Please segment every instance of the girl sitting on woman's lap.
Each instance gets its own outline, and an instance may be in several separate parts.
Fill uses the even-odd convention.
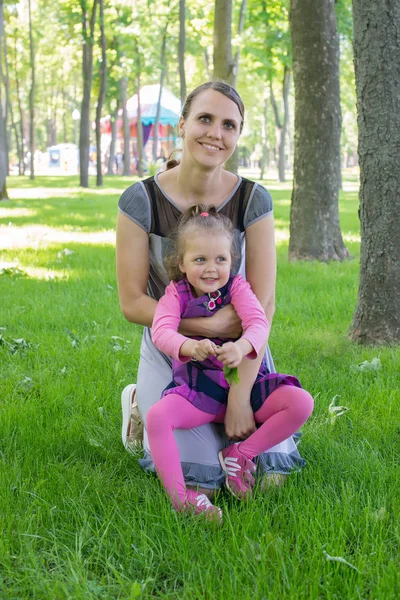
[[[161,400],[151,407],[147,415],[147,428],[149,443],[155,467],[174,506],[179,511],[193,511],[197,514],[203,513],[209,519],[221,522],[222,510],[212,505],[205,495],[186,488],[182,471],[179,452],[173,433],[174,429],[191,429],[210,422],[224,423],[228,437],[237,442],[219,452],[219,459],[226,476],[225,483],[230,492],[243,501],[251,496],[256,468],[253,458],[293,435],[312,413],[313,399],[293,376],[269,372],[264,356],[269,330],[269,326],[263,309],[247,282],[239,275],[231,276],[233,232],[231,221],[219,213],[214,207],[195,205],[184,214],[179,224],[176,239],[175,254],[168,259],[169,274],[172,280],[156,308],[152,329],[153,342],[159,350],[173,358],[173,380],[164,391]],[[232,305],[242,322],[243,332],[239,339],[226,341],[216,338],[187,337],[177,332],[181,319],[210,316],[228,304]],[[238,368],[239,381],[229,386],[223,373],[223,367]]]

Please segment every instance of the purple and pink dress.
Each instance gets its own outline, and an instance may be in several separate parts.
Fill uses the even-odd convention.
[[[254,351],[243,359],[255,359],[265,344],[268,334],[269,326],[263,309],[248,283],[239,275],[230,278],[227,284],[216,292],[196,297],[188,281],[184,279],[178,282],[171,282],[167,287],[164,295],[158,303],[152,326],[152,339],[158,349],[173,358],[173,380],[163,392],[163,396],[173,393],[185,398],[201,411],[217,416],[223,416],[226,410],[229,387],[223,373],[223,364],[217,358],[212,356],[201,362],[180,355],[180,348],[188,338],[178,333],[179,322],[184,318],[209,317],[226,305],[232,304],[242,322],[243,332],[241,337],[246,339],[252,344]],[[269,372],[264,358],[251,393],[250,400],[253,412],[257,412],[273,391],[280,385],[302,387],[296,377],[289,375]],[[216,338],[211,338],[215,344],[220,346],[230,340]],[[202,339],[200,336],[192,339]]]

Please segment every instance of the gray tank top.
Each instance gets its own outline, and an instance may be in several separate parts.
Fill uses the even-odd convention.
[[[157,300],[164,294],[165,288],[169,281],[164,265],[164,259],[172,251],[173,243],[170,237],[174,231],[182,211],[163,190],[156,175],[134,184],[125,190],[119,199],[118,210],[149,234],[150,268],[148,287],[148,295]],[[253,181],[238,177],[238,181],[233,191],[218,208],[219,212],[230,218],[235,228],[234,249],[238,258],[232,269],[232,274],[240,273],[245,278],[245,231],[251,225],[272,212],[272,200],[270,194],[264,187]]]

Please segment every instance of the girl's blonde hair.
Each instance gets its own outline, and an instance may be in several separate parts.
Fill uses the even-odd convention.
[[[181,272],[179,266],[182,261],[185,249],[185,243],[188,237],[196,233],[201,233],[208,234],[213,233],[217,234],[224,233],[231,242],[231,250],[232,260],[235,259],[233,248],[234,228],[230,219],[217,211],[216,207],[212,205],[208,206],[201,204],[197,204],[189,207],[182,216],[179,221],[176,229],[172,236],[173,246],[172,251],[165,260],[165,265],[169,278],[174,281],[178,281],[185,278],[185,274]]]

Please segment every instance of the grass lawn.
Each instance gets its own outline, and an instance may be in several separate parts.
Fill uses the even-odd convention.
[[[341,193],[341,227],[353,259],[342,264],[288,264],[287,255],[290,188],[269,181],[275,207],[278,251],[277,307],[270,343],[278,371],[295,373],[316,398],[315,412],[303,429],[301,450],[308,467],[290,477],[282,488],[258,494],[248,507],[221,493],[217,501],[224,509],[225,523],[220,529],[174,513],[156,477],[141,472],[135,456],[127,454],[120,441],[120,391],[136,377],[141,329],[126,322],[119,311],[114,264],[114,233],[117,199],[130,179],[105,177],[105,189],[80,190],[77,177],[38,177],[34,185],[27,179],[9,178],[10,201],[0,203],[0,515],[0,599],[108,599],[163,598],[195,600],[356,599],[384,600],[400,598],[400,490],[399,459],[400,439],[399,348],[365,348],[351,344],[347,336],[357,296],[359,242],[358,203],[356,190]],[[332,402],[349,410],[336,418],[329,408]]]

